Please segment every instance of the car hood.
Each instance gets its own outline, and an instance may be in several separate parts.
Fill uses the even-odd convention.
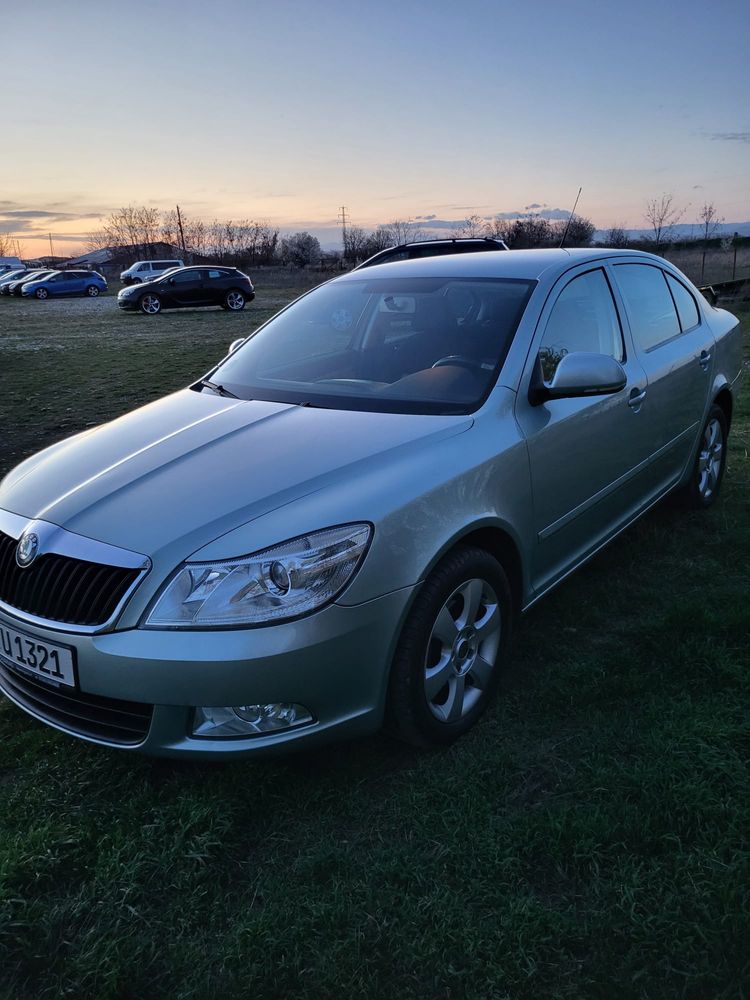
[[[463,431],[472,425],[471,417],[412,415],[319,409],[284,403],[237,400],[185,389],[102,426],[56,444],[18,466],[0,483],[0,508],[28,518],[46,520],[73,532],[157,558],[179,561],[214,539],[280,506],[341,481],[341,487],[376,455],[398,451]]]

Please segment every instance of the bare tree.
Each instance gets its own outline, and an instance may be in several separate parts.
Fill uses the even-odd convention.
[[[535,213],[522,218],[516,219],[513,224],[510,234],[509,246],[513,249],[523,249],[550,246],[553,240],[553,233],[549,220]]]
[[[18,240],[8,233],[0,233],[0,256],[13,256],[20,257],[21,254]]]
[[[623,223],[617,223],[610,227],[604,239],[604,245],[608,247],[622,249],[627,247],[629,242],[627,229]]]
[[[380,225],[368,236],[366,245],[364,251],[367,257],[374,255],[374,254],[387,248],[392,245],[391,235],[387,226]]]
[[[399,245],[405,243],[414,242],[425,239],[426,233],[411,219],[406,220],[393,220],[386,225],[385,229],[388,233],[390,245]]]
[[[701,224],[702,230],[703,245],[701,265],[701,275],[700,279],[702,284],[704,279],[706,254],[708,247],[708,241],[718,234],[724,219],[719,217],[714,203],[705,202],[698,214],[698,218]]]
[[[590,246],[596,229],[595,224],[589,219],[575,214],[568,220],[558,220],[550,226],[553,243],[559,244],[564,236],[565,240],[565,246],[574,247],[585,247]]]
[[[308,232],[299,232],[281,240],[281,253],[282,261],[296,267],[303,267],[317,262],[322,254],[318,239]]]
[[[684,215],[686,209],[678,209],[674,206],[672,194],[662,194],[660,198],[655,198],[647,202],[645,214],[646,220],[651,227],[653,234],[650,238],[654,243],[654,253],[659,253],[663,245],[670,242],[672,238],[674,227]]]
[[[349,225],[345,231],[344,236],[343,254],[345,260],[353,264],[365,257],[368,243],[369,235],[362,227],[355,225]]]
[[[501,240],[510,245],[513,228],[513,221],[508,219],[494,218],[486,223],[484,230],[483,235]]]
[[[484,236],[486,233],[486,222],[481,216],[474,214],[466,218],[461,226],[455,229],[455,236],[458,238],[475,238]]]

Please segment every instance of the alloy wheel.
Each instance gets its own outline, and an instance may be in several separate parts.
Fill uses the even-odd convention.
[[[478,702],[489,685],[493,672],[501,638],[502,620],[497,594],[486,580],[474,578],[463,583],[453,591],[439,612],[430,633],[424,663],[424,691],[430,712],[439,722],[452,723],[460,721]]]
[[[703,500],[709,500],[713,495],[719,480],[722,464],[724,441],[723,429],[718,419],[714,418],[708,421],[705,428],[698,458],[698,492]]]

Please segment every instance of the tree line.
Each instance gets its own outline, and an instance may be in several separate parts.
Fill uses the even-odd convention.
[[[282,238],[278,229],[265,220],[214,220],[209,222],[170,210],[163,212],[155,208],[130,205],[113,212],[106,220],[102,228],[88,237],[87,250],[143,247],[147,257],[149,245],[162,242],[185,249],[186,254],[212,258],[221,263],[243,266],[281,264],[300,267],[318,264],[324,256],[318,239],[308,232],[299,232]],[[575,214],[568,219],[551,220],[540,214],[531,213],[512,219],[471,215],[454,228],[451,235],[457,238],[482,237],[502,239],[511,250],[560,246],[583,247],[591,245],[596,229],[591,219]],[[339,255],[345,265],[351,266],[390,246],[429,239],[430,235],[416,220],[392,220],[369,231],[355,223],[342,227],[342,251]],[[649,233],[646,242],[654,252],[661,253],[673,239],[675,228],[686,212],[675,205],[672,195],[663,194],[647,202],[644,217]],[[699,211],[699,237],[705,246],[718,232],[722,222],[713,203],[706,202]],[[610,227],[601,242],[605,247],[623,248],[633,244],[623,223]]]

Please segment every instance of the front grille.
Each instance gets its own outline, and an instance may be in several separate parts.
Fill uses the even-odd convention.
[[[120,745],[136,745],[142,743],[148,732],[153,712],[153,705],[110,698],[83,693],[72,688],[54,688],[0,662],[0,689],[33,715],[56,725],[73,733]]]
[[[27,569],[17,566],[15,556],[17,540],[0,531],[0,601],[15,609],[51,621],[74,625],[93,626],[104,624],[114,613],[121,600],[139,575],[139,570],[99,564],[51,553],[42,554]]]

